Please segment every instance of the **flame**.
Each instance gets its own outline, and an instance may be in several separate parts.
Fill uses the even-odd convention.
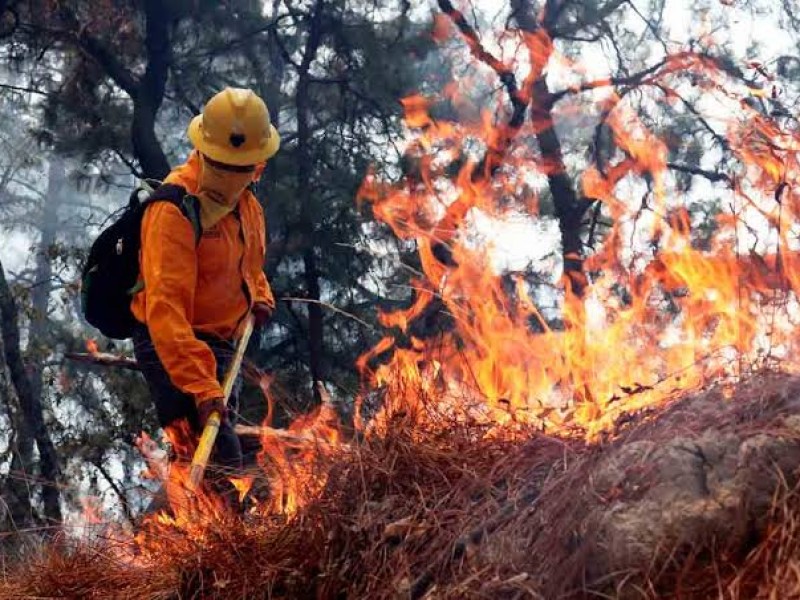
[[[96,497],[82,497],[79,499],[82,507],[81,519],[85,525],[103,525],[104,522],[100,500]]]
[[[508,125],[509,112],[501,108],[495,114],[472,105],[468,91],[475,81],[470,77],[448,84],[442,93],[463,119],[433,119],[430,111],[440,98],[415,94],[402,100],[407,130],[407,171],[401,182],[386,182],[372,171],[364,179],[357,198],[400,239],[416,242],[422,272],[410,283],[416,294],[406,309],[379,313],[385,335],[357,360],[366,387],[357,400],[356,425],[370,435],[380,435],[398,421],[408,427],[443,429],[455,420],[484,423],[487,436],[510,436],[534,426],[556,434],[592,437],[612,430],[622,414],[657,405],[712,383],[730,383],[752,370],[780,362],[783,369],[800,371],[795,330],[800,312],[800,248],[795,240],[800,210],[797,181],[800,138],[751,106],[757,88],[732,85],[724,68],[702,53],[681,52],[670,56],[644,79],[670,103],[679,103],[681,78],[691,76],[694,85],[728,112],[726,142],[739,164],[735,172],[716,174],[725,189],[713,232],[700,241],[689,208],[670,171],[668,143],[640,119],[628,100],[608,90],[609,79],[572,84],[567,91],[590,90],[589,101],[536,108],[521,126]],[[575,180],[579,195],[592,200],[611,225],[583,261],[583,273],[576,281],[555,268],[545,293],[529,284],[524,274],[502,270],[479,223],[501,223],[520,214],[536,221],[540,204],[538,191],[561,173],[563,159],[545,158],[530,140],[554,127],[554,117],[580,116],[594,109],[603,119],[614,147],[602,165],[594,157]],[[347,451],[333,403],[327,398],[313,413],[297,417],[286,431],[272,428],[272,377],[251,370],[270,408],[264,423],[253,430],[261,440],[260,466],[270,488],[270,500],[257,508],[261,514],[294,516],[324,488],[330,461]],[[180,495],[195,440],[185,424],[166,430],[171,444],[181,458],[165,470],[151,467],[168,485],[173,516],[159,515],[159,522],[190,529],[199,521]],[[571,71],[572,81],[583,81],[584,71],[561,56],[543,32],[520,35],[528,69],[515,100],[536,104],[535,84],[553,64]],[[441,17],[434,27],[438,39],[459,33]],[[247,473],[233,482],[244,497],[255,478]],[[378,396],[380,408],[368,406]],[[564,262],[583,258],[568,254]],[[216,515],[212,501],[206,514]]]
[[[94,338],[91,338],[86,341],[86,348],[89,353],[96,356],[99,352],[99,348],[97,342]]]
[[[293,515],[323,488],[327,479],[327,460],[343,449],[335,406],[329,401],[325,401],[312,413],[297,417],[285,433],[271,428],[264,428],[261,438],[262,450],[260,459],[271,486],[271,502],[263,511],[272,514]]]
[[[710,239],[698,246],[689,214],[668,170],[668,148],[625,101],[610,92],[595,95],[618,152],[605,165],[590,164],[579,179],[584,197],[595,199],[613,223],[599,248],[585,259],[586,290],[579,298],[567,281],[556,281],[562,325],[545,318],[530,287],[520,277],[510,278],[492,265],[492,248],[480,240],[474,224],[478,218],[503,222],[513,198],[523,195],[526,177],[557,174],[558,164],[542,160],[525,142],[513,143],[505,154],[502,171],[492,177],[476,176],[470,162],[454,177],[449,169],[454,157],[467,156],[476,139],[490,150],[504,134],[502,118],[442,125],[424,114],[437,100],[413,95],[404,103],[409,131],[408,154],[422,170],[397,183],[383,182],[371,173],[360,188],[359,201],[371,203],[374,215],[402,239],[416,241],[424,276],[412,283],[418,294],[408,309],[380,314],[380,323],[394,330],[358,360],[368,390],[383,389],[384,405],[365,428],[378,435],[396,415],[412,415],[417,425],[440,427],[439,419],[468,419],[491,424],[493,436],[513,429],[516,423],[535,424],[552,432],[581,433],[590,438],[607,429],[624,413],[667,402],[676,395],[735,378],[780,358],[783,369],[800,370],[795,349],[799,286],[797,245],[791,236],[800,208],[796,188],[800,137],[753,109],[746,99],[756,91],[730,84],[724,69],[705,56],[684,52],[670,57],[652,77],[673,101],[672,87],[682,75],[691,74],[704,93],[730,110],[727,135],[732,153],[742,162],[741,176],[733,177]],[[527,40],[533,79],[549,60],[569,65],[546,40]],[[518,139],[553,126],[551,117],[539,115],[521,129]],[[635,189],[647,182],[651,192],[646,212]],[[586,84],[586,89],[602,88],[608,81]],[[527,211],[537,203],[526,201],[517,205]],[[763,231],[754,241],[751,230]]]
[[[143,432],[134,439],[134,443],[142,456],[145,460],[147,467],[143,474],[146,479],[154,479],[163,482],[167,480],[169,469],[169,464],[167,452],[154,440],[145,432]]]
[[[252,487],[254,480],[252,476],[243,475],[239,477],[231,477],[230,481],[233,484],[239,495],[239,501],[242,502],[249,492]]]
[[[270,489],[269,500],[259,505],[254,498],[250,511],[266,515],[277,514],[291,516],[316,496],[325,484],[328,460],[348,447],[342,441],[339,420],[335,407],[324,387],[318,385],[323,401],[314,412],[298,416],[286,430],[271,428],[274,399],[273,385],[274,377],[246,364],[244,374],[260,388],[269,409],[261,427],[236,425],[238,435],[258,435],[262,448],[258,458],[260,472],[244,471],[228,478],[238,492],[241,503],[248,495],[258,477],[265,478]],[[197,437],[186,419],[179,419],[164,428],[164,441],[171,446],[173,459],[169,459],[166,451],[145,432],[134,440],[148,466],[143,476],[160,481],[166,493],[169,509],[146,519],[150,527],[176,528],[194,536],[202,536],[205,526],[222,516],[231,516],[224,503],[205,486],[195,495],[187,492],[189,466],[197,445]],[[145,534],[139,534],[139,543],[152,542]]]

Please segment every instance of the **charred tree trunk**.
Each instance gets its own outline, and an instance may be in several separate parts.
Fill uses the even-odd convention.
[[[307,306],[308,314],[308,338],[309,364],[312,382],[321,381],[324,350],[323,341],[323,318],[320,303],[320,286],[314,238],[314,216],[311,207],[311,190],[310,179],[312,174],[310,149],[311,135],[309,120],[308,98],[310,82],[310,66],[316,56],[322,35],[322,12],[323,2],[317,0],[311,19],[308,37],[299,69],[296,96],[297,124],[297,194],[302,206],[299,227],[303,235],[305,245],[303,253],[304,277],[307,297],[310,301]],[[312,385],[315,403],[322,403],[316,385]]]
[[[0,262],[0,328],[2,332],[4,355],[25,421],[35,440],[39,455],[40,471],[43,482],[42,494],[45,516],[54,524],[61,521],[59,481],[60,477],[60,470],[57,453],[44,421],[44,414],[41,396],[36,396],[30,377],[23,360],[17,319],[18,315],[16,302],[9,287],[2,264]]]
[[[552,97],[544,73],[534,84],[531,106],[531,115],[536,131],[535,135],[547,173],[548,186],[552,196],[561,236],[564,279],[568,291],[579,299],[583,297],[587,282],[583,269],[583,244],[580,236],[582,224],[585,214],[593,203],[583,198],[579,198],[572,182],[566,171],[560,140],[556,131],[552,113]]]

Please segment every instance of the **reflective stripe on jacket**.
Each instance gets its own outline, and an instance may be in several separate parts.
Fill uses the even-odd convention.
[[[175,386],[199,400],[222,397],[222,388],[216,377],[216,361],[208,345],[195,337],[195,331],[229,340],[235,337],[237,329],[256,301],[274,307],[275,302],[263,270],[266,242],[263,212],[255,196],[247,189],[241,196],[236,210],[204,232],[197,247],[193,229],[189,221],[174,204],[159,201],[147,207],[142,224],[142,248],[140,254],[140,269],[145,288],[131,301],[134,317],[147,326],[158,356]],[[182,186],[191,194],[197,193],[198,157],[193,153],[188,161],[171,172],[164,182]]]

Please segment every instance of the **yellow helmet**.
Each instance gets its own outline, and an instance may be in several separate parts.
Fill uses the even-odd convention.
[[[280,144],[280,137],[275,127],[271,124],[269,111],[264,101],[250,89],[234,88],[229,87],[213,96],[206,104],[201,115],[195,116],[188,127],[188,136],[196,149],[213,160],[230,165],[243,166],[261,163],[272,157],[278,151]]]

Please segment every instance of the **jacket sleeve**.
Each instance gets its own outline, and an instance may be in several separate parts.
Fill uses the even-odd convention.
[[[197,401],[220,397],[224,394],[216,377],[216,359],[207,344],[197,339],[191,326],[197,273],[197,265],[194,233],[191,225],[176,206],[165,202],[159,202],[147,208],[142,227],[141,268],[146,297],[146,323],[157,354],[174,385],[181,390],[195,397]]]
[[[266,259],[266,225],[265,220],[261,206],[255,201],[254,203],[257,208],[257,219],[259,223],[259,240],[260,246],[261,264],[256,265],[257,272],[254,274],[255,288],[256,286],[254,302],[268,305],[271,309],[275,309],[275,300],[270,286],[267,280],[264,270],[264,266]]]
[[[263,269],[256,275],[256,294],[254,302],[266,304],[273,309],[275,308],[275,300]]]

